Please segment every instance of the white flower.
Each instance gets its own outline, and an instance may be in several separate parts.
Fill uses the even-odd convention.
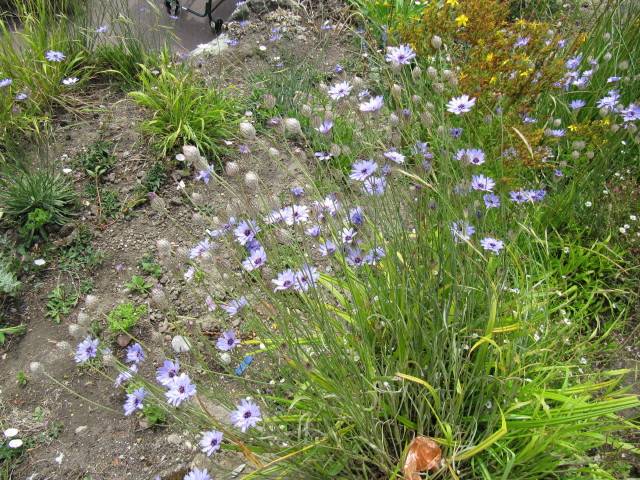
[[[36,266],[42,266],[46,264],[46,261],[44,259],[40,258],[33,261]]]
[[[584,205],[587,207],[591,207],[592,206],[592,202],[590,201],[586,201]]]

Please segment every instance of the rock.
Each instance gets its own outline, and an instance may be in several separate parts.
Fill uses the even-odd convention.
[[[86,430],[87,430],[88,426],[84,425],[80,426],[78,426],[75,430],[75,434],[80,434]]]
[[[128,335],[123,334],[119,334],[117,337],[117,342],[120,347],[125,347],[130,343],[131,339]]]
[[[166,441],[170,444],[175,445],[177,446],[182,444],[182,440],[180,436],[180,435],[173,433],[169,435],[168,435]]]

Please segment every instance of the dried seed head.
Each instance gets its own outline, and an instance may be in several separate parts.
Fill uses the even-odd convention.
[[[268,93],[263,96],[263,104],[264,108],[269,109],[273,109],[276,105],[276,97],[271,94]]]
[[[300,124],[298,120],[294,118],[285,118],[284,123],[285,133],[289,135],[295,136],[302,135],[302,132]]]
[[[431,45],[436,49],[440,49],[442,46],[442,40],[440,36],[434,35],[431,40]]]
[[[332,156],[336,157],[340,155],[341,151],[341,147],[340,146],[336,144],[332,144],[330,148],[330,152]]]
[[[191,199],[194,204],[197,205],[201,205],[204,203],[204,199],[203,195],[198,192],[193,192],[191,195]]]
[[[401,96],[402,92],[402,88],[400,85],[396,84],[394,84],[391,89],[391,93],[394,98],[399,99]]]
[[[313,114],[312,109],[308,104],[304,104],[301,108],[301,113],[304,117],[308,118]]]
[[[273,160],[277,160],[280,156],[280,151],[275,148],[271,147],[270,149],[269,147],[268,153],[269,157]]]
[[[438,82],[437,82],[433,84],[433,88],[435,92],[439,93],[443,93],[444,91],[444,86],[442,83]]]
[[[96,311],[98,309],[99,303],[98,297],[95,295],[90,294],[86,296],[85,301],[85,309],[90,312]]]
[[[438,72],[437,71],[434,67],[430,66],[427,69],[427,74],[430,78],[435,80],[438,76]]]
[[[163,238],[156,241],[156,247],[159,255],[163,257],[167,257],[171,255],[172,253],[172,246],[169,240]]]
[[[240,169],[239,164],[236,162],[232,161],[225,163],[225,172],[229,177],[233,177],[237,175],[239,173]]]
[[[412,78],[414,81],[418,81],[420,80],[422,75],[422,71],[420,67],[419,66],[415,66],[412,70],[411,72]]]
[[[244,181],[246,186],[252,190],[256,190],[258,188],[259,184],[259,178],[257,174],[254,172],[250,171],[245,174],[245,176]]]
[[[185,161],[190,165],[194,164],[200,157],[200,155],[197,147],[192,145],[183,145],[182,152],[185,158]]]
[[[247,122],[242,122],[239,126],[240,132],[243,137],[247,139],[254,139],[256,136],[256,132],[255,128],[251,123]]]
[[[63,352],[70,352],[72,351],[72,347],[71,346],[68,342],[64,341],[58,341],[56,344],[56,348]]]

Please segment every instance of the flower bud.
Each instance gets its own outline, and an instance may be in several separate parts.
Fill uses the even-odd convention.
[[[422,97],[418,95],[414,94],[415,95],[412,95],[411,99],[414,104],[420,103],[422,101]]]
[[[433,84],[433,88],[436,93],[443,93],[444,91],[444,86],[442,83],[438,82],[437,82]]]
[[[247,139],[254,139],[256,136],[256,132],[255,128],[251,123],[247,122],[242,122],[239,126],[240,132],[243,137]]]
[[[198,155],[193,164],[196,169],[200,171],[205,170],[210,170],[211,167],[209,165],[207,161],[203,156],[199,155]]]
[[[438,72],[437,71],[434,67],[430,66],[427,69],[427,74],[430,78],[435,80],[438,76]]]
[[[301,113],[305,118],[309,118],[312,114],[312,108],[308,104],[304,104],[301,108]]]
[[[204,226],[207,224],[206,218],[200,213],[199,212],[195,212],[192,216],[192,220],[195,224],[199,225]]]
[[[256,190],[258,188],[259,184],[259,178],[255,172],[250,171],[245,174],[244,182],[246,186],[252,190]]]
[[[391,113],[389,116],[389,123],[390,125],[395,127],[396,126],[400,123],[400,119],[399,118],[395,113]]]
[[[575,160],[577,160],[580,156],[580,155],[579,151],[575,150],[573,150],[571,154],[571,157]]]
[[[237,162],[232,161],[225,163],[225,172],[229,177],[233,177],[236,176],[239,172],[240,168]]]
[[[626,60],[622,60],[618,65],[618,69],[624,71],[626,71],[629,67],[629,62]]]
[[[554,118],[553,125],[556,127],[560,127],[562,124],[562,120],[558,118],[556,118],[555,120]]]
[[[442,40],[440,36],[434,35],[431,40],[431,45],[436,49],[440,49],[442,46]]]

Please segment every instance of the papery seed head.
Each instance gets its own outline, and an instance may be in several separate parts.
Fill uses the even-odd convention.
[[[431,45],[436,49],[440,49],[442,46],[442,39],[438,35],[434,35],[431,39]]]
[[[305,104],[301,106],[301,113],[305,118],[309,118],[312,114],[313,113],[312,109],[309,105]]]
[[[225,172],[229,177],[233,177],[237,175],[239,173],[240,169],[239,164],[236,162],[232,161],[225,163]]]
[[[271,159],[276,160],[280,157],[280,151],[275,148],[271,147],[268,151],[268,154]]]
[[[200,157],[200,155],[197,147],[192,145],[183,145],[182,152],[185,158],[185,161],[190,165],[194,164]]]
[[[422,75],[422,71],[420,67],[416,65],[412,70],[411,72],[412,78],[414,81],[418,81],[420,80]]]
[[[284,123],[285,133],[291,135],[296,136],[302,134],[300,123],[297,119],[293,118],[285,118]]]
[[[250,171],[245,174],[244,181],[245,185],[249,188],[253,190],[257,189],[259,185],[259,178],[257,174],[254,172]]]
[[[437,71],[434,67],[430,66],[427,69],[427,74],[430,78],[435,80],[438,76],[438,72]]]
[[[277,102],[276,97],[271,94],[268,93],[263,96],[263,104],[264,108],[268,109],[272,109],[275,108]]]
[[[170,256],[172,253],[172,246],[169,240],[164,238],[156,241],[156,247],[159,255],[165,257]]]
[[[85,297],[85,307],[87,311],[96,311],[98,308],[99,304],[99,300],[97,296],[92,294],[90,294]]]
[[[240,132],[243,137],[247,139],[254,139],[256,136],[256,132],[255,128],[251,123],[247,122],[242,122],[239,126]]]

